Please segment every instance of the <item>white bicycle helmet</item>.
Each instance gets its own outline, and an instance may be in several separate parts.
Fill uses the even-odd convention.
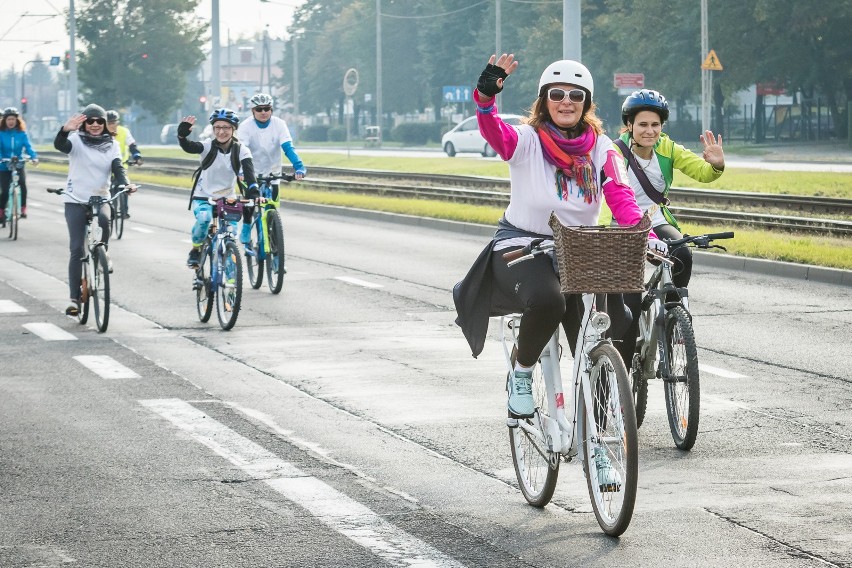
[[[582,64],[573,60],[561,60],[550,64],[544,71],[541,76],[539,84],[538,96],[544,96],[545,88],[549,85],[560,83],[570,84],[575,85],[587,91],[589,95],[586,102],[589,103],[594,94],[594,85],[592,76],[588,69]]]
[[[273,99],[270,95],[263,93],[259,93],[252,96],[249,102],[250,109],[259,106],[273,106]]]

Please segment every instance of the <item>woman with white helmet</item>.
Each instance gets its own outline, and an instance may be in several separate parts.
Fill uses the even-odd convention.
[[[562,323],[570,343],[576,339],[582,311],[580,297],[563,295],[551,260],[546,254],[508,268],[502,254],[524,247],[535,238],[553,238],[548,220],[552,211],[565,226],[597,225],[603,198],[620,225],[633,225],[641,220],[642,212],[628,183],[623,161],[603,131],[602,123],[595,114],[593,79],[588,69],[579,62],[568,60],[555,61],[541,75],[536,99],[524,124],[513,128],[499,118],[494,98],[503,88],[505,80],[519,67],[513,56],[504,54],[498,58],[493,54],[480,77],[474,94],[480,131],[487,142],[509,166],[511,186],[510,202],[498,225],[497,232],[463,281],[456,285],[454,293],[459,323],[476,357],[482,349],[489,316],[497,312],[522,311],[523,323],[519,333],[516,366],[510,379],[508,407],[513,416],[531,417],[535,409],[531,392],[532,368],[557,326]],[[629,313],[613,316],[613,335],[627,327]],[[662,251],[666,248],[651,232],[649,244]]]

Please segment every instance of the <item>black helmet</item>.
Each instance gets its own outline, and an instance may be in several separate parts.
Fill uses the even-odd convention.
[[[90,104],[83,108],[81,112],[87,119],[92,118],[97,118],[106,119],[106,111],[100,106],[96,104]]]
[[[632,121],[635,116],[638,112],[646,110],[655,112],[660,116],[661,122],[665,123],[668,119],[669,115],[669,108],[666,99],[658,91],[645,89],[634,92],[626,98],[622,106],[622,120],[623,124],[627,125],[628,121]]]
[[[19,112],[17,108],[15,107],[8,107],[3,110],[3,118],[5,118],[9,116],[19,116]]]
[[[106,118],[107,122],[118,122],[120,118],[120,117],[119,113],[115,110],[108,110],[106,113]]]
[[[221,108],[213,111],[213,112],[210,116],[209,121],[211,125],[215,122],[220,121],[227,121],[235,127],[239,125],[240,120],[237,114],[229,108]]]

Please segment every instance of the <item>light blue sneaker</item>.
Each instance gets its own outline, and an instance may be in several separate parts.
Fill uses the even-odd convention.
[[[515,370],[509,378],[508,383],[509,398],[508,399],[508,408],[510,413],[517,417],[527,418],[533,416],[535,411],[535,405],[532,394],[532,372]]]
[[[621,482],[619,474],[612,465],[611,461],[607,455],[606,447],[596,446],[594,450],[595,456],[595,461],[600,492],[616,492],[620,490],[621,486]]]

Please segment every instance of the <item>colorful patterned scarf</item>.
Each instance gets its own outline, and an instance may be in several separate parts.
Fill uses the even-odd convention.
[[[590,153],[596,142],[596,133],[589,125],[580,137],[570,139],[566,138],[555,126],[548,122],[537,129],[545,158],[548,162],[556,167],[556,182],[557,194],[560,200],[567,200],[570,192],[572,177],[578,191],[578,197],[583,198],[586,203],[598,202],[600,190],[596,182],[594,169],[591,162]]]

